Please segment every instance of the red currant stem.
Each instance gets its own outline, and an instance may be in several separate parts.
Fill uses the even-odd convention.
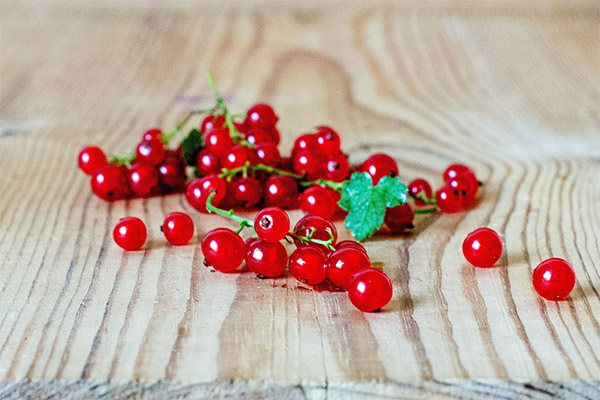
[[[335,251],[335,247],[333,245],[334,239],[330,232],[331,238],[328,240],[313,239],[312,236],[314,230],[307,236],[299,235],[293,232],[288,232],[288,236],[294,239],[299,241],[303,244],[308,245],[312,243],[315,244],[319,244],[324,246],[330,250]]]
[[[250,170],[253,172],[261,170],[280,175],[289,176],[300,180],[303,176],[296,174],[283,170],[262,164],[250,165],[250,162],[245,162],[247,163],[243,166],[231,169],[223,168],[221,174],[219,174],[220,179],[226,177],[229,182],[233,177],[239,173],[246,174],[247,177],[247,171]]]
[[[126,152],[127,154],[123,156],[111,155],[108,158],[109,162],[118,166],[122,165],[126,165],[128,168],[131,167],[131,162],[135,161],[136,156],[136,152],[129,148]]]
[[[254,232],[253,221],[240,217],[234,214],[234,210],[232,209],[228,210],[224,210],[217,207],[212,204],[212,200],[217,193],[212,192],[214,193],[210,193],[206,201],[206,208],[209,213],[214,213],[230,219],[240,224],[240,229],[239,227],[238,234],[243,228],[247,227],[251,228]]]
[[[317,179],[319,180],[300,182],[300,185],[304,187],[308,187],[314,185],[319,185],[324,187],[328,187],[338,192],[342,192],[343,185],[345,181],[340,182],[327,180],[323,179]]]
[[[431,198],[429,198],[421,193],[424,191],[421,191],[416,194],[413,193],[409,191],[410,192],[408,192],[411,197],[416,200],[420,200],[423,202],[427,204],[436,204],[435,196],[435,192]]]
[[[213,73],[209,70],[208,70],[206,76],[207,74],[207,79],[209,86],[211,90],[215,96],[217,104],[217,108],[222,111],[223,111],[224,114],[228,114],[227,109],[225,102],[219,91],[214,79]]]
[[[420,208],[414,209],[414,213],[417,214],[424,214],[433,213],[438,211],[437,207],[432,207],[434,208],[430,208],[418,209]]]

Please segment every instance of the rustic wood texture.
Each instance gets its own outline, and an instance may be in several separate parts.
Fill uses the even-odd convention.
[[[203,397],[342,398],[379,397],[434,398],[600,398],[600,23],[596,1],[557,2],[349,2],[309,3],[135,2],[0,2],[0,373],[2,398]],[[324,122],[342,132],[343,148],[357,164],[374,152],[385,151],[397,158],[404,181],[421,176],[439,184],[441,170],[453,160],[470,164],[485,183],[482,197],[474,210],[453,215],[419,217],[412,236],[379,236],[365,244],[373,261],[392,277],[394,298],[381,314],[363,314],[352,307],[345,293],[316,292],[289,277],[262,281],[247,273],[219,274],[203,268],[199,241],[213,227],[230,225],[223,218],[196,214],[181,195],[106,203],[91,195],[88,180],[76,167],[76,154],[85,144],[99,144],[112,153],[134,146],[142,131],[151,126],[173,127],[190,109],[207,107],[211,101],[204,73],[212,69],[233,110],[243,110],[257,100],[272,102],[279,114],[283,149],[289,151],[296,135]],[[543,301],[531,288],[531,272],[541,260],[553,256],[571,260],[579,280],[570,298],[559,303]],[[486,225],[502,234],[506,251],[495,269],[475,269],[465,263],[460,248],[466,233]],[[112,242],[111,231],[119,217],[140,216],[149,226],[149,240],[144,251],[125,253]],[[197,236],[189,246],[167,246],[158,229],[165,214],[179,210],[191,213],[197,225]]]

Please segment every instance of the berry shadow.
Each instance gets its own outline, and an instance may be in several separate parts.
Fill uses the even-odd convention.
[[[416,308],[421,306],[424,301],[424,297],[401,297],[403,298],[393,299],[377,313],[383,313],[408,312],[412,312]]]

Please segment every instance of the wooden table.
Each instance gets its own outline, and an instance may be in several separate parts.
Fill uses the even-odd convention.
[[[301,2],[108,2],[0,2],[0,356],[0,398],[306,398],[552,398],[600,398],[600,28],[596,1],[533,1],[317,2]],[[256,100],[271,102],[279,113],[283,149],[288,152],[296,135],[325,122],[343,133],[343,148],[357,164],[374,152],[386,151],[397,159],[403,181],[422,176],[440,185],[443,168],[454,160],[470,164],[485,183],[482,199],[471,212],[418,218],[413,235],[376,238],[365,243],[373,261],[391,276],[396,294],[382,314],[364,314],[353,308],[344,293],[314,292],[291,277],[262,281],[248,273],[218,274],[203,268],[199,241],[208,229],[229,224],[218,216],[199,215],[180,195],[107,203],[90,194],[88,178],[76,168],[76,154],[85,144],[99,144],[112,153],[134,146],[144,130],[155,125],[171,129],[189,110],[209,106],[212,100],[204,76],[212,69],[233,110],[243,111]],[[541,300],[531,288],[531,272],[540,261],[552,256],[570,260],[579,280],[569,299],[558,303]],[[505,241],[505,253],[495,269],[473,269],[460,254],[464,235],[482,225],[498,230]],[[125,253],[113,243],[110,232],[119,218],[131,215],[145,219],[150,238],[144,251]],[[192,213],[198,235],[188,247],[167,246],[158,228],[165,214],[178,210]]]

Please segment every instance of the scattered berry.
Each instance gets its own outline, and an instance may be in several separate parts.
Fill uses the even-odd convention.
[[[393,289],[390,279],[386,274],[373,268],[369,268],[361,271],[354,275],[348,288],[348,294],[353,305],[363,312],[371,312],[376,311],[388,304],[392,297]]]
[[[574,287],[575,283],[575,274],[571,265],[565,260],[558,258],[550,258],[540,263],[533,273],[533,285],[538,294],[548,300],[561,300],[568,296]]]
[[[497,262],[501,255],[503,246],[499,235],[491,229],[487,228],[479,228],[469,234],[463,242],[463,253],[468,262],[477,267],[490,267]]]
[[[184,245],[188,243],[192,237],[194,232],[194,225],[192,219],[187,214],[180,212],[173,212],[166,217],[162,226],[161,229],[168,242],[174,245]]]
[[[463,202],[463,197],[459,191],[450,186],[446,185],[437,191],[436,196],[436,204],[441,211],[445,213],[455,213],[461,210]]]
[[[128,217],[120,220],[115,227],[113,231],[113,236],[114,240],[119,246],[125,250],[132,251],[139,250],[144,244],[147,238],[147,232],[145,224],[139,218],[133,217]]]

